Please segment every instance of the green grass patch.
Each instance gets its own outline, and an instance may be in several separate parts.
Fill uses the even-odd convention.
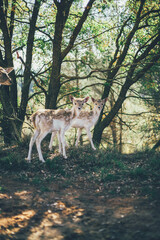
[[[135,169],[131,170],[130,170],[129,174],[131,178],[132,178],[147,179],[148,177],[148,171],[145,169],[141,167],[136,167]]]
[[[6,189],[4,187],[0,186],[0,191],[1,193],[5,193],[6,191]]]
[[[156,155],[158,154],[151,156],[149,160],[148,160],[150,168],[154,170],[160,170],[160,157],[158,156]]]
[[[0,161],[0,168],[6,170],[10,170],[14,171],[25,170],[28,168],[28,163],[24,160],[20,159],[22,158],[20,157],[15,153],[12,153],[8,154],[8,155],[1,158]]]
[[[55,158],[51,160],[49,159],[46,160],[45,165],[47,169],[48,170],[54,174],[59,174],[63,176],[67,175],[66,174],[66,173],[62,164],[61,165],[62,157],[60,156],[56,156]]]
[[[33,158],[30,164],[24,160],[24,154],[20,149],[7,153],[1,155],[0,162],[0,171],[2,172],[13,173],[18,180],[35,185],[42,192],[50,191],[47,185],[58,180],[65,180],[66,187],[79,179],[85,180],[84,181],[101,185],[110,193],[119,194],[134,194],[137,192],[154,198],[159,195],[158,187],[158,183],[160,179],[160,153],[143,152],[129,155],[119,153],[115,151],[105,150],[100,150],[94,151],[87,146],[76,148],[74,147],[67,149],[67,159],[63,159],[62,155],[57,155],[51,160],[51,153],[48,152],[44,153],[45,159],[47,159],[45,163],[40,162],[38,158]],[[121,187],[117,190],[118,185]]]

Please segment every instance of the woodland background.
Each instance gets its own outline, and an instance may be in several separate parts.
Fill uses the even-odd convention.
[[[29,120],[30,115],[40,107],[52,109],[70,107],[69,96],[71,94],[77,97],[92,96],[96,98],[109,98],[97,124],[93,130],[93,139],[99,146],[114,148],[120,152],[128,153],[147,148],[156,148],[159,143],[159,130],[160,120],[159,116],[160,88],[160,13],[159,0],[128,0],[124,1],[112,0],[37,0],[33,1],[29,0],[0,0],[0,66],[9,67],[14,66],[14,70],[11,74],[13,85],[0,87],[0,122],[1,144],[11,144],[15,141],[19,143],[23,141],[31,128]],[[72,144],[76,135],[75,131],[69,131],[67,138]],[[80,144],[85,144],[87,140],[83,134]],[[91,109],[91,100],[86,108]],[[16,58],[18,53],[20,57]]]

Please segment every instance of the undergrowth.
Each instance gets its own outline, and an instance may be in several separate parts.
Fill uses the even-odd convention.
[[[131,192],[130,185],[134,183],[134,187],[144,195],[159,196],[158,184],[160,179],[160,154],[155,152],[142,152],[128,155],[117,153],[119,152],[108,150],[101,150],[93,151],[90,147],[86,146],[86,147],[73,148],[67,149],[68,159],[63,159],[63,157],[56,153],[51,160],[51,153],[47,152],[44,154],[46,161],[43,165],[38,159],[36,154],[31,163],[29,163],[25,160],[26,150],[24,153],[20,148],[15,148],[14,151],[6,152],[0,151],[1,156],[0,161],[0,168],[2,173],[6,173],[14,174],[17,178],[35,185],[40,185],[43,191],[49,191],[46,183],[54,181],[57,179],[65,178],[67,182],[76,180],[79,178],[83,178],[94,184],[103,184],[103,187],[109,191],[118,194],[126,192]],[[114,188],[110,189],[109,186],[114,184]]]

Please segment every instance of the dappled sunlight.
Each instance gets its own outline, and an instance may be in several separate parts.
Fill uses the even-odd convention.
[[[29,236],[28,235],[28,240],[36,239],[40,239],[42,236],[46,238],[51,238],[51,237],[57,240],[59,240],[63,239],[64,236],[62,235],[60,230],[56,227],[64,226],[62,224],[63,222],[61,217],[60,214],[55,212],[56,213],[51,212],[51,210],[45,212],[42,219],[41,220],[40,224],[31,228],[31,232]]]
[[[28,206],[28,199],[30,203],[32,191],[28,191],[26,190],[16,191],[14,193],[14,182],[11,181],[11,188],[12,190],[10,194],[4,193],[0,193],[0,197],[1,201],[4,200],[1,202],[0,217],[0,232],[5,236],[11,236],[18,233],[21,230],[27,227],[30,222],[31,219],[36,215],[36,211],[29,207]],[[10,186],[10,180],[6,179],[6,181]]]
[[[10,199],[10,196],[6,195],[8,194],[0,193],[0,199]]]
[[[25,210],[20,214],[9,217],[4,217],[0,219],[0,226],[1,232],[2,234],[7,232],[8,235],[17,233],[21,228],[23,228],[27,226],[29,221],[36,213],[34,210]]]
[[[22,200],[28,200],[26,199],[30,198],[31,192],[29,192],[25,190],[22,191],[16,192],[15,191],[14,195],[17,196]]]
[[[133,206],[129,206],[131,207],[120,207],[117,209],[115,211],[113,216],[116,218],[122,218],[128,215],[128,214],[132,214],[134,211],[134,210]]]
[[[112,217],[115,218],[123,218],[128,216],[129,215],[134,214],[135,211],[134,206],[134,202],[138,200],[134,198],[121,198],[117,197],[119,198],[110,199],[106,202],[108,202],[108,207],[109,207],[113,210],[113,214]]]
[[[158,204],[159,199],[157,183],[155,184],[158,174],[158,166],[157,162],[160,158],[156,158],[156,163],[153,174],[149,173],[149,178],[144,178],[144,172],[132,172],[139,166],[144,166],[147,173],[150,166],[150,159],[148,156],[148,164],[146,155],[136,155],[137,158],[133,155],[128,158],[128,156],[120,156],[116,154],[107,153],[96,155],[89,150],[79,151],[72,149],[70,152],[69,159],[65,160],[61,157],[57,157],[51,161],[47,159],[46,164],[40,164],[38,160],[29,165],[24,169],[14,171],[10,168],[2,168],[1,174],[0,212],[0,239],[26,239],[30,240],[51,239],[57,240],[70,239],[116,239],[121,240],[136,239],[140,239],[142,231],[144,239],[148,240],[151,235],[155,236],[155,239],[159,239],[159,224]],[[92,175],[93,172],[102,172],[101,176]],[[152,227],[147,231],[149,226],[155,226],[153,230]],[[150,190],[155,195],[148,194]],[[13,159],[15,164],[16,159]]]
[[[74,214],[74,218],[75,216],[79,217],[77,216],[82,216],[84,212],[84,209],[79,208],[75,206],[67,207],[66,204],[60,201],[58,201],[53,204],[56,208],[57,209],[62,210],[62,213],[66,215]]]
[[[32,227],[30,236],[27,238],[31,240],[34,239],[38,239],[43,236],[45,239],[52,238],[58,240],[64,239],[64,233],[67,228],[67,231],[71,231],[77,234],[82,234],[83,232],[80,225],[77,225],[77,222],[79,222],[78,218],[82,216],[84,213],[84,209],[79,208],[75,206],[67,207],[65,203],[61,201],[58,201],[53,204],[52,203],[52,208],[55,207],[56,211],[56,213],[54,210],[50,209],[44,213],[43,217],[40,224],[38,226]]]

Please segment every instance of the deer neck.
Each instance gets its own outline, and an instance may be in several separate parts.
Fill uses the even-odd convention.
[[[99,116],[101,111],[97,110],[94,106],[93,111],[94,116],[100,117]]]
[[[97,121],[100,115],[101,111],[98,111],[94,106],[93,111],[94,119]]]
[[[71,119],[74,119],[79,116],[78,112],[77,112],[75,107],[73,106],[71,110]]]

